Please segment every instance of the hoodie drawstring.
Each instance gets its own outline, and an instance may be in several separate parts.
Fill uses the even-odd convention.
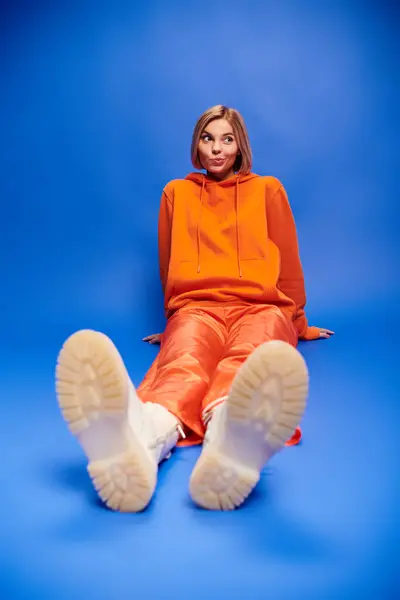
[[[197,240],[198,260],[197,273],[200,273],[200,229],[202,213],[203,201],[203,194],[205,186],[205,177],[203,177],[202,182],[202,186],[200,196],[200,209],[198,221],[197,226]]]
[[[237,247],[237,257],[238,263],[239,277],[242,278],[241,261],[240,247],[239,228],[239,177],[237,177],[236,180],[236,196],[235,201],[236,207],[235,205],[236,211],[236,227]]]
[[[239,176],[236,177],[235,196],[236,227],[237,258],[237,260],[239,275],[242,279],[241,258],[240,246],[239,225]],[[200,232],[201,222],[203,203],[203,198],[205,186],[205,176],[203,176],[200,197],[200,208],[198,221],[197,226],[197,248],[198,258],[197,273],[200,273]]]

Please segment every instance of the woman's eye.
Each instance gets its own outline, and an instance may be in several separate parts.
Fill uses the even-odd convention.
[[[203,137],[202,135],[202,140],[205,141],[209,141],[211,139],[210,136],[206,135],[204,135]]]
[[[225,139],[226,142],[231,143],[233,142],[233,137],[231,136],[227,136]]]

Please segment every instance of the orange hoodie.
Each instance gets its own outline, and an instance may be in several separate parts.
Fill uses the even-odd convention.
[[[173,180],[164,188],[161,200],[158,229],[160,275],[163,288],[166,317],[189,302],[202,300],[224,302],[243,301],[276,305],[293,319],[300,339],[315,339],[319,337],[319,328],[308,326],[304,310],[306,299],[303,273],[299,253],[295,223],[285,190],[278,179],[268,176],[263,177],[252,173],[246,176],[234,176],[224,182],[216,182],[201,173],[192,173],[182,180]]]

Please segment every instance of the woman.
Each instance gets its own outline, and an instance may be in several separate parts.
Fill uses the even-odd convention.
[[[76,435],[89,461],[88,469],[99,495],[110,508],[121,511],[136,512],[144,509],[152,498],[156,485],[158,465],[176,445],[188,445],[205,442],[190,481],[190,494],[197,505],[210,509],[233,509],[241,505],[254,488],[267,461],[284,446],[298,442],[301,436],[299,426],[308,396],[308,373],[304,360],[296,348],[298,339],[329,338],[333,331],[308,326],[304,310],[306,299],[294,219],[283,185],[276,178],[259,176],[251,172],[252,157],[248,135],[241,115],[234,109],[217,106],[205,112],[195,126],[191,148],[194,167],[207,173],[192,173],[182,180],[171,181],[162,192],[158,226],[160,275],[163,289],[167,322],[164,334],[144,338],[151,343],[161,342],[160,352],[140,386],[135,390],[120,355],[110,339],[100,332],[82,330],[71,336],[65,343],[59,355],[56,375],[59,404],[72,432]]]

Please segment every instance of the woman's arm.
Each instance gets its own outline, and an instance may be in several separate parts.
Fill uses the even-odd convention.
[[[172,203],[165,189],[164,189],[162,194],[159,211],[158,224],[158,245],[159,271],[163,294],[165,297],[165,290],[167,282],[169,264],[170,258],[172,211]],[[162,333],[147,336],[142,340],[151,344],[161,344],[163,337]]]
[[[268,236],[279,248],[281,259],[281,266],[278,286],[281,291],[295,302],[296,308],[294,323],[300,339],[309,340],[317,339],[321,337],[329,337],[334,332],[317,327],[309,326],[305,312],[306,298],[303,270],[300,258],[298,239],[295,222],[285,189],[281,184],[271,199],[266,201]]]
[[[163,293],[164,295],[167,281],[170,257],[171,239],[172,213],[172,201],[164,188],[161,199],[158,222],[158,247],[159,267],[160,277]]]

